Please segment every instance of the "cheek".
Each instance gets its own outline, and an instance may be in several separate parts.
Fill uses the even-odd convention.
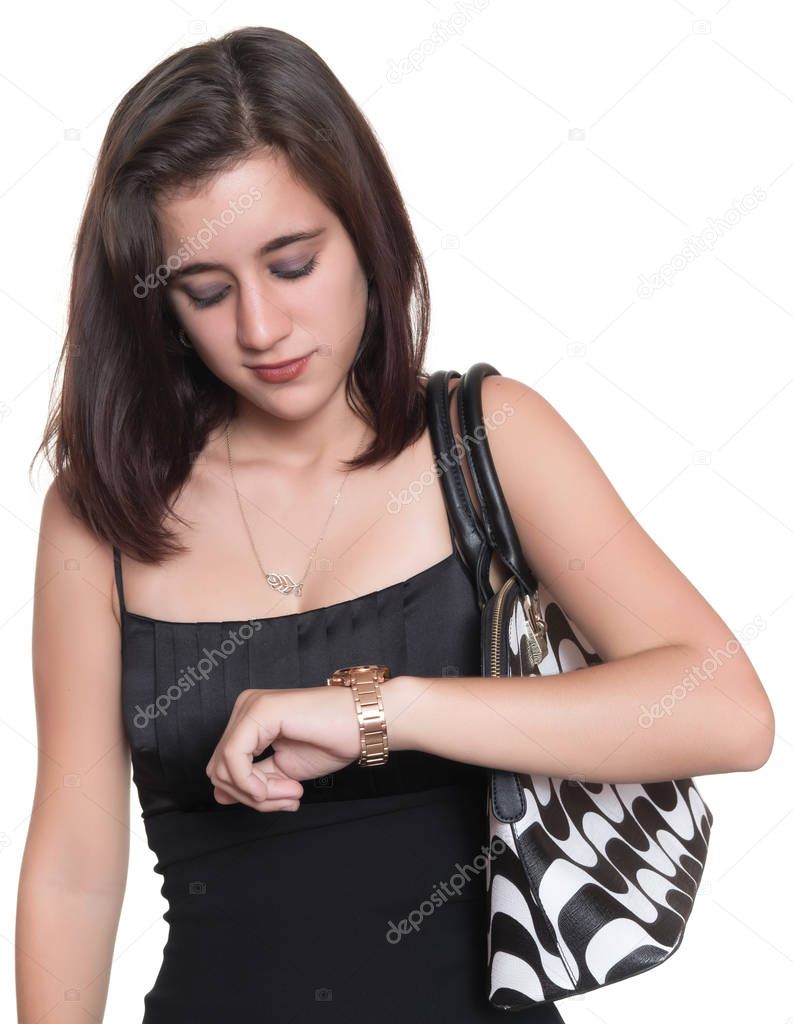
[[[187,305],[180,315],[180,321],[198,356],[217,376],[222,377],[224,366],[228,366],[230,356],[234,352],[236,332],[236,322],[233,315],[222,304],[215,309],[211,309],[204,312],[194,310]]]
[[[345,348],[357,348],[366,315],[368,296],[367,281],[356,263],[351,266],[346,265],[336,273],[326,275],[318,285],[313,313],[313,317],[318,333],[331,336]]]
[[[221,380],[225,380],[228,376],[234,359],[230,346],[209,339],[203,340],[197,336],[194,341],[194,345],[202,362]]]

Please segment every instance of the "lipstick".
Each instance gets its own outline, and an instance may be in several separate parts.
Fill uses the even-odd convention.
[[[292,380],[299,376],[305,369],[314,353],[310,353],[300,359],[289,362],[280,366],[270,367],[252,367],[252,372],[260,379],[266,382],[273,383],[283,382]]]

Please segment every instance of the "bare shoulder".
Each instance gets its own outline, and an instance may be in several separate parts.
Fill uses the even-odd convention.
[[[573,501],[582,489],[602,487],[601,498],[609,493],[612,515],[617,514],[623,524],[630,513],[613,488],[609,491],[610,486],[604,472],[586,443],[570,424],[542,394],[519,380],[498,375],[490,375],[482,381],[482,405],[489,446],[495,460],[499,459],[498,470],[502,482],[512,489],[533,478],[540,484],[539,493],[552,496],[551,479],[558,474],[558,485],[561,489],[556,498]],[[603,523],[605,529],[614,524]]]
[[[114,619],[113,585],[114,571],[111,545],[97,537],[84,521],[72,513],[54,480],[46,491],[42,506],[36,569],[36,597],[40,605],[59,603],[65,616],[71,615],[69,605],[74,601],[82,614],[94,612],[100,615],[109,611]]]
[[[719,629],[713,612],[685,577],[643,530],[585,443],[563,416],[540,393],[516,379],[490,376],[483,381],[482,402],[488,442],[509,509],[525,555],[535,572],[604,658],[610,660],[662,645],[688,643],[701,632],[719,631],[723,639],[726,627]]]
[[[54,481],[45,494],[41,513],[33,609],[32,666],[39,756],[34,801],[23,862],[26,878],[73,891],[119,894],[124,888],[129,845],[130,758],[122,717],[120,633],[111,598],[113,571],[111,547],[97,537],[80,518],[72,514]]]
[[[116,741],[121,741],[119,703],[120,673],[120,632],[112,597],[114,572],[111,546],[96,536],[86,523],[70,511],[54,481],[46,492],[42,507],[35,575],[33,615],[33,670],[37,701],[45,714],[39,725],[50,726],[49,711],[57,712],[56,717],[67,710],[68,703],[80,699],[80,715],[68,722],[69,734],[48,737],[53,742],[69,744],[103,720],[101,731],[104,742],[111,736]]]
[[[683,645],[703,654],[709,646],[721,647],[734,636],[716,611],[638,522],[582,438],[546,398],[520,380],[492,375],[483,380],[482,405],[489,446],[524,554],[539,578],[606,661],[662,646]],[[741,651],[734,659],[742,661],[747,681],[746,692],[758,710],[767,713],[768,700],[750,662]]]

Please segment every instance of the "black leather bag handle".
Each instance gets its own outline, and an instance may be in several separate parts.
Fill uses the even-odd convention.
[[[525,592],[530,593],[537,589],[538,581],[526,559],[498,478],[484,425],[481,395],[483,377],[500,373],[489,363],[481,362],[473,365],[463,376],[458,388],[458,412],[463,443],[467,448],[469,468],[476,491],[489,544],[498,554],[510,574],[516,577]]]
[[[537,588],[536,578],[524,557],[497,475],[484,428],[481,398],[482,377],[500,372],[488,363],[476,363],[463,376],[456,389],[462,443],[482,516],[477,516],[460,463],[462,454],[457,448],[449,408],[448,382],[461,376],[456,370],[438,371],[431,375],[427,388],[429,427],[439,473],[446,500],[447,517],[475,582],[480,608],[495,594],[489,579],[490,567],[494,551],[498,554],[505,566],[528,593]]]
[[[430,377],[427,387],[427,415],[437,470],[444,491],[446,511],[452,532],[476,584],[478,603],[482,608],[492,593],[489,581],[490,549],[482,526],[476,514],[459,460],[468,457],[466,453],[457,449],[450,413],[449,382],[461,376],[456,370],[436,371]]]

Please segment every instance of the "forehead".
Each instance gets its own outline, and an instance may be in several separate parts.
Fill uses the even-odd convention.
[[[295,177],[286,159],[279,155],[257,152],[198,186],[188,187],[159,196],[155,204],[164,249],[172,251],[191,237],[203,248],[218,251],[250,243],[261,245],[263,240],[294,229],[298,225],[328,220],[332,213],[316,195]]]

